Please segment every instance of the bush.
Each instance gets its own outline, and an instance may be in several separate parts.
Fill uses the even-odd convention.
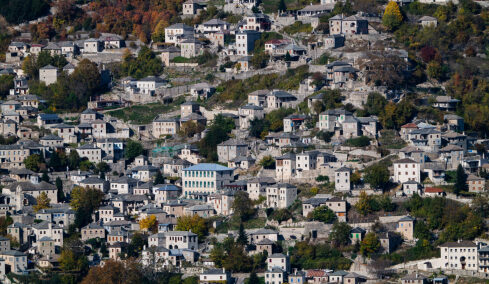
[[[347,146],[358,147],[365,147],[370,145],[370,138],[369,138],[365,136],[359,136],[361,137],[351,138],[345,141],[345,143]]]

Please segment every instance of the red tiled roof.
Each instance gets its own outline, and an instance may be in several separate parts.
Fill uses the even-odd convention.
[[[425,194],[426,192],[429,193],[443,193],[444,191],[440,188],[431,187],[427,187],[426,189],[425,187]]]
[[[326,272],[322,270],[307,270],[306,273],[306,277],[310,278],[311,277],[321,277],[326,276]]]
[[[418,128],[416,124],[414,123],[408,123],[402,126],[400,127],[403,128]]]

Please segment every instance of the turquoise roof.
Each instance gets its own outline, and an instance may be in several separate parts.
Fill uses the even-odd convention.
[[[202,163],[200,164],[194,165],[184,169],[182,170],[186,171],[231,171],[232,169],[218,164],[208,163]]]

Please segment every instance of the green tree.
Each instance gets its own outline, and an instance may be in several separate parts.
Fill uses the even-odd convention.
[[[287,11],[287,7],[285,2],[284,0],[280,0],[279,2],[278,9],[279,12],[283,12]]]
[[[370,214],[373,210],[372,205],[372,199],[374,199],[365,192],[366,191],[361,191],[358,202],[355,204],[355,208],[356,208],[358,212],[365,216],[366,215]]]
[[[70,76],[70,92],[75,95],[80,105],[77,105],[74,107],[79,108],[86,105],[90,97],[102,90],[102,85],[101,87],[102,79],[100,73],[96,64],[87,59],[84,59],[79,62],[74,71]]]
[[[57,187],[57,196],[58,202],[63,202],[65,198],[65,194],[64,193],[62,180],[58,177],[57,177],[55,181],[56,189]]]
[[[161,172],[161,171],[158,170],[156,176],[155,174],[154,184],[156,185],[160,184],[164,184],[164,178]]]
[[[390,178],[390,174],[388,168],[384,165],[380,163],[379,163],[372,165],[365,169],[364,175],[364,179],[366,183],[369,183],[372,188],[376,188],[385,189],[388,184]]]
[[[366,105],[365,103],[364,109],[368,114],[373,115],[377,115],[377,116],[384,110],[385,106],[387,103],[387,101],[384,96],[383,97],[380,93],[374,92],[368,94]]]
[[[217,267],[222,267],[226,257],[226,253],[224,249],[221,245],[215,244],[213,248],[210,253],[210,257]]]
[[[456,175],[456,181],[454,187],[454,193],[458,195],[460,192],[465,191],[466,191],[467,186],[466,182],[467,180],[467,176],[463,167],[460,163],[457,168]]]
[[[271,219],[281,222],[291,219],[293,217],[291,211],[286,208],[283,208],[276,210],[272,213],[271,218]]]
[[[14,86],[14,81],[13,81],[15,77],[14,75],[1,75],[0,78],[0,98],[5,98],[8,94],[9,96],[9,90],[13,88]]]
[[[360,253],[365,256],[370,257],[375,253],[378,252],[381,246],[378,238],[374,232],[370,232],[365,235],[365,237],[362,241],[360,247]]]
[[[42,177],[41,175],[41,180],[47,182],[51,181],[50,180],[50,178],[47,172],[43,172]]]
[[[232,205],[232,209],[234,210],[234,215],[239,217],[240,221],[245,221],[249,219],[255,212],[252,205],[253,204],[249,197],[247,192],[241,191],[239,191],[235,194],[235,198]]]
[[[255,271],[254,269],[251,273],[249,278],[247,280],[249,281],[246,283],[251,284],[259,284],[260,282],[260,280]]]
[[[426,72],[429,78],[432,79],[440,80],[443,79],[444,75],[443,68],[439,61],[433,60],[427,64]]]
[[[200,150],[200,153],[204,156],[210,161],[217,161],[218,158],[217,153],[217,145],[229,139],[229,135],[235,127],[234,121],[230,118],[227,118],[220,114],[215,116],[214,120],[208,128],[208,132],[204,138],[200,140],[198,145]]]
[[[39,172],[40,168],[40,165],[43,161],[42,157],[38,154],[33,154],[29,156],[24,160],[25,167],[30,170],[35,172]]]
[[[244,229],[243,223],[241,222],[239,227],[238,236],[236,240],[237,243],[243,246],[249,245],[248,244],[248,238]]]
[[[104,174],[110,171],[111,169],[109,165],[105,162],[99,162],[95,167],[95,172],[99,173]]]
[[[133,140],[129,140],[126,146],[125,151],[125,158],[129,160],[132,160],[143,153],[144,150],[142,144],[138,142]]]
[[[81,228],[91,222],[91,216],[93,212],[99,208],[101,202],[104,195],[100,190],[93,188],[89,187],[85,188],[77,186],[72,189],[71,195],[70,207],[75,211],[75,224],[77,228]]]
[[[85,158],[80,162],[80,170],[84,171],[88,171],[94,169],[94,166],[92,162]]]
[[[347,223],[343,222],[335,222],[331,230],[329,237],[330,240],[335,247],[348,245],[350,241],[350,232],[352,229]]]
[[[289,62],[291,61],[291,56],[288,51],[285,56],[284,61]]]
[[[62,160],[57,152],[58,151],[53,151],[49,160],[48,166],[56,171],[60,171],[63,170],[64,165]]]
[[[250,65],[254,68],[258,70],[258,69],[265,68],[267,65],[268,60],[270,59],[270,55],[262,51],[258,52],[254,52],[253,56],[251,58]]]
[[[70,170],[74,170],[78,169],[78,168],[80,164],[80,158],[77,151],[76,150],[72,150],[68,156],[68,165],[70,169]]]
[[[260,160],[259,165],[266,169],[274,169],[275,167],[275,161],[271,155],[266,155],[268,156],[265,156]]]
[[[401,24],[403,20],[403,16],[402,15],[399,7],[397,3],[393,1],[390,1],[387,5],[385,10],[384,13],[382,20],[383,25],[387,27],[390,31],[397,29]]]
[[[254,119],[250,121],[250,124],[249,133],[252,137],[261,138],[261,136],[264,131],[264,130],[269,128],[269,122],[263,119],[254,118]]]
[[[326,206],[320,206],[316,208],[310,213],[310,219],[318,221],[325,223],[330,223],[334,222],[337,218],[336,214],[328,207]]]

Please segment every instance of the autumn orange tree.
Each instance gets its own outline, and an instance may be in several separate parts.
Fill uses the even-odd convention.
[[[94,283],[103,284],[122,284],[149,283],[147,278],[143,273],[142,267],[139,263],[132,259],[128,260],[122,261],[106,260],[104,266],[93,266],[89,271],[87,275],[81,283],[84,284],[90,284]]]

